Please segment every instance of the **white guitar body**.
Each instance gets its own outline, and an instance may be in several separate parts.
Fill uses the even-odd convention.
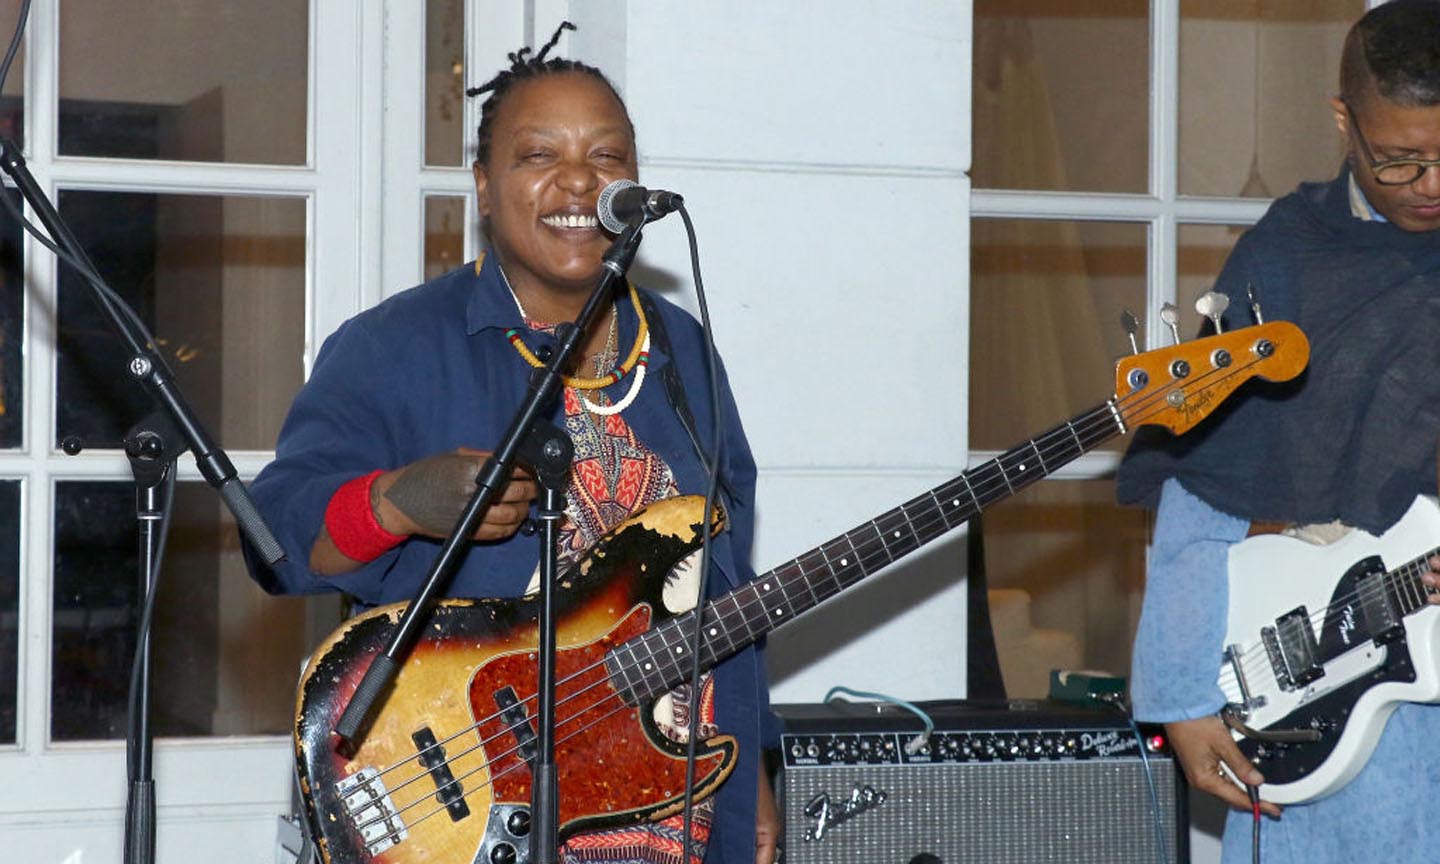
[[[1236,731],[1236,741],[1267,778],[1262,797],[1281,804],[1311,800],[1333,793],[1355,776],[1372,753],[1389,716],[1401,702],[1440,702],[1440,607],[1425,604],[1426,587],[1418,581],[1424,562],[1440,540],[1440,509],[1432,499],[1420,497],[1400,521],[1378,538],[1358,529],[1326,547],[1279,535],[1258,535],[1232,547],[1229,557],[1228,627],[1219,682],[1229,702],[1244,707],[1243,724],[1259,731],[1318,730],[1320,741],[1280,744],[1255,741]]]

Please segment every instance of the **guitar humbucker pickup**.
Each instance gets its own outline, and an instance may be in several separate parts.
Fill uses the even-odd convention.
[[[1376,645],[1383,645],[1393,642],[1404,635],[1404,621],[1397,613],[1397,605],[1382,564],[1378,572],[1364,578],[1357,583],[1355,592],[1360,601],[1361,616],[1367,632]]]
[[[1319,648],[1306,607],[1300,606],[1276,619],[1275,626],[1262,628],[1261,635],[1277,681],[1284,690],[1293,691],[1323,676],[1324,671],[1319,662]]]

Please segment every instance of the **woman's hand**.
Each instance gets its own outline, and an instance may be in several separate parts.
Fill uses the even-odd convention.
[[[1231,777],[1258,788],[1264,778],[1241,752],[1224,723],[1217,715],[1197,719],[1164,724],[1167,736],[1191,786],[1214,795],[1231,807],[1248,811],[1252,806],[1246,790],[1234,782]],[[1279,804],[1261,801],[1262,812],[1277,817],[1282,813]],[[1222,765],[1229,775],[1222,771]]]
[[[447,537],[474,493],[475,479],[489,452],[458,447],[454,452],[438,454],[377,476],[370,488],[370,506],[380,526],[390,533],[401,536],[420,535],[439,538]],[[496,540],[512,536],[528,515],[529,504],[536,494],[538,486],[529,474],[518,468],[490,506],[471,539]],[[365,563],[348,557],[337,548],[323,524],[310,554],[310,569],[324,575],[336,575],[356,570]]]
[[[443,539],[448,536],[475,491],[475,478],[490,452],[461,447],[450,453],[436,454],[377,477],[371,490],[371,504],[380,525],[392,534],[425,536]],[[537,485],[530,475],[517,467],[498,497],[494,499],[471,539],[481,541],[503,539],[512,535],[527,517],[530,503],[537,494]]]
[[[759,770],[759,782],[756,807],[756,845],[755,864],[774,864],[778,854],[778,844],[781,832],[781,824],[777,804],[763,764]]]

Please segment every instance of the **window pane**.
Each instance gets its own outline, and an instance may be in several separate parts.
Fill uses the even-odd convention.
[[[1327,99],[1338,91],[1338,71],[1343,39],[1350,25],[1365,13],[1365,0],[1181,0],[1179,188],[1184,195],[1271,198],[1287,193],[1300,181],[1329,179],[1337,173],[1344,153]]]
[[[974,165],[972,174],[976,188],[1134,192],[1148,190],[1149,24],[1147,0],[976,0],[974,26]]]
[[[464,259],[465,198],[456,196],[428,196],[425,200],[425,214],[424,275],[427,280],[443,274],[460,265]]]
[[[1180,312],[1179,331],[1182,339],[1189,339],[1199,333],[1203,321],[1194,307],[1195,301],[1201,294],[1213,289],[1216,280],[1235,243],[1248,226],[1202,225],[1182,225],[1178,226],[1177,301]],[[1264,312],[1264,296],[1257,296]]]
[[[440,166],[457,166],[465,163],[464,94],[465,84],[463,76],[464,46],[464,0],[426,0],[425,115],[425,164]]]
[[[0,95],[0,135],[12,140],[23,147],[24,143],[23,115],[24,69],[27,53],[22,41],[4,81],[3,91]],[[18,23],[20,3],[16,0],[0,5],[0,59],[3,59],[4,51],[8,49],[9,41]],[[33,12],[27,22],[27,28],[34,17]]]
[[[1048,693],[1048,676],[1052,668],[1095,669],[1128,676],[1132,643],[1143,594],[1145,551],[1149,533],[1144,510],[1115,505],[1113,480],[1039,482],[983,516],[983,536],[993,630],[1009,698],[1044,698]]]
[[[18,622],[20,515],[20,482],[15,480],[0,480],[0,744],[14,744],[17,739],[18,682]]]
[[[297,198],[168,195],[65,190],[60,195],[60,211],[99,270],[132,305],[155,334],[183,392],[213,436],[226,448],[271,449],[284,415],[301,382],[305,292],[305,201]],[[57,441],[76,435],[88,447],[117,447],[125,431],[152,408],[151,398],[126,372],[127,351],[80,278],[63,266],[60,271]]]
[[[977,219],[972,222],[971,309],[970,447],[977,449],[1006,449],[1113,396],[1115,359],[1131,350],[1119,318],[1125,308],[1142,315],[1145,301],[1146,227],[1136,224],[1034,220]],[[1106,448],[1123,449],[1124,439],[1111,439]]]
[[[21,228],[13,219],[5,218],[0,221],[0,448],[17,448],[23,443],[23,403],[24,381],[23,321],[25,288],[23,279],[22,242]],[[0,193],[6,195],[18,205],[21,197],[14,189],[4,188]]]
[[[123,157],[220,162],[303,164],[306,160],[309,4],[303,0],[250,0],[189,0],[185,2],[116,3],[105,0],[65,0],[60,22],[59,80],[59,147],[62,155]]]
[[[246,575],[233,524],[213,490],[203,483],[180,483],[178,487],[152,632],[152,723],[156,736],[289,733],[300,661],[339,620],[339,597],[273,598],[263,594]],[[129,675],[141,598],[133,486],[114,482],[61,482],[56,486],[52,740],[124,738]]]

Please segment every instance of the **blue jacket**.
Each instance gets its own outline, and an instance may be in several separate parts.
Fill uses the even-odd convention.
[[[330,497],[343,482],[377,469],[390,469],[461,446],[493,450],[522,402],[531,370],[504,337],[506,329],[523,325],[494,255],[486,255],[478,275],[471,264],[395,296],[345,322],[323,345],[309,380],[295,400],[281,432],[274,461],[264,469],[251,487],[255,500],[287,552],[288,559],[272,569],[250,559],[252,574],[271,593],[308,593],[341,589],[367,606],[409,599],[416,593],[440,545],[438,541],[415,537],[352,573],[325,578],[306,567]],[[704,494],[706,477],[690,439],[667,397],[662,378],[664,366],[676,362],[702,444],[709,445],[714,426],[700,329],[694,319],[673,304],[649,294],[663,319],[674,357],[652,344],[647,382],[623,417],[640,438],[669,464],[682,494]],[[720,790],[707,861],[743,864],[753,862],[754,803],[762,720],[769,710],[761,651],[753,646],[719,664],[715,671],[717,724],[741,740],[741,757],[731,778]],[[720,375],[724,442],[721,475],[730,529],[712,541],[711,595],[722,593],[755,576],[750,560],[754,523],[755,466],[723,369]],[[539,558],[538,537],[518,534],[503,542],[471,545],[446,593],[461,597],[512,597],[522,594]],[[620,303],[620,345],[632,344],[639,322],[629,303]],[[531,345],[546,344],[546,336],[535,335]]]

